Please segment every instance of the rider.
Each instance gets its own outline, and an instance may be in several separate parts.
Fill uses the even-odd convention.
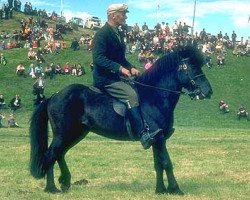
[[[127,105],[129,121],[130,121],[133,132],[139,137],[142,145],[144,149],[148,149],[155,141],[157,135],[161,132],[160,129],[149,132],[149,129],[145,127],[145,124],[140,110],[138,96],[135,90],[127,83],[122,81],[121,77],[125,77],[138,76],[139,72],[132,64],[128,62],[125,56],[126,47],[121,33],[118,26],[125,25],[125,21],[127,17],[126,14],[128,11],[128,6],[125,4],[111,4],[107,10],[107,14],[108,20],[106,24],[95,34],[93,42],[93,50],[92,48],[93,56],[93,76],[94,86],[103,90],[115,98],[116,98],[123,102]]]

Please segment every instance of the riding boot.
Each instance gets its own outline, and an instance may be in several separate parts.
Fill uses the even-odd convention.
[[[133,107],[128,110],[128,116],[131,126],[133,132],[136,136],[140,138],[140,141],[144,149],[149,149],[151,146],[156,140],[158,133],[162,132],[161,131],[161,129],[159,129],[153,132],[149,132],[149,128],[145,126],[145,124],[141,114],[140,108],[137,106],[138,107]]]

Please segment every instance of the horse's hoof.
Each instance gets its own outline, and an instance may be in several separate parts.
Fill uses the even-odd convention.
[[[184,192],[181,191],[179,187],[172,188],[168,187],[166,191],[167,194],[176,195],[184,195]]]
[[[64,192],[68,191],[69,187],[70,189],[70,185],[71,185],[69,180],[67,180],[61,176],[60,176],[58,180],[61,185],[61,189],[63,193]]]
[[[45,192],[54,194],[62,192],[60,190],[55,187],[46,187],[44,190]]]
[[[160,195],[161,194],[166,194],[167,193],[167,189],[165,188],[161,188],[163,189],[157,189],[156,188],[155,193]]]
[[[67,192],[70,187],[71,183],[70,185],[70,182],[67,182],[62,178],[60,176],[59,180],[58,180],[61,186],[60,185],[62,192]]]
[[[62,192],[64,192],[64,193],[68,191],[70,187],[70,185],[66,185],[62,184],[61,187]]]

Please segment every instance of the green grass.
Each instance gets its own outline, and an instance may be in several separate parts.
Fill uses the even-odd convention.
[[[31,177],[28,170],[29,156],[29,143],[28,132],[29,120],[33,107],[32,85],[35,81],[30,78],[20,78],[15,75],[16,66],[20,62],[24,63],[27,68],[31,62],[27,60],[27,49],[12,49],[3,52],[8,61],[7,66],[0,66],[0,93],[3,93],[7,102],[18,92],[22,98],[23,106],[16,114],[16,119],[22,128],[16,129],[4,128],[0,129],[0,184],[0,199],[110,199],[183,199],[222,200],[249,199],[250,189],[250,176],[249,172],[250,166],[250,137],[249,133],[250,123],[244,119],[238,121],[235,114],[240,104],[244,104],[250,112],[250,78],[249,57],[233,57],[230,51],[226,59],[226,67],[218,68],[215,64],[212,69],[204,68],[205,73],[212,85],[214,93],[210,100],[198,101],[192,101],[186,96],[182,96],[175,111],[175,123],[176,131],[167,144],[172,158],[177,179],[182,190],[187,194],[183,197],[160,195],[154,195],[155,183],[155,176],[151,151],[143,151],[139,143],[110,140],[90,133],[87,138],[69,151],[67,159],[72,175],[72,183],[85,179],[90,182],[85,185],[73,185],[68,193],[52,195],[42,192],[45,185],[45,180],[36,180]],[[58,76],[53,80],[46,80],[45,96],[49,96],[71,83],[80,83],[89,85],[93,82],[89,66],[91,59],[91,52],[82,49],[76,52],[67,49],[58,55],[45,55],[46,62],[62,63],[69,62],[73,64],[80,62],[86,69],[87,75],[81,77],[63,76]],[[23,15],[18,14],[14,20],[0,22],[0,30],[11,30],[19,28],[19,22]],[[221,114],[218,109],[218,103],[223,98],[229,105],[231,111],[227,114]],[[78,37],[87,30],[80,29],[64,36],[68,46],[73,37]],[[128,59],[140,68],[136,55],[128,55]],[[59,171],[57,165],[55,172],[57,178]],[[4,113],[9,114],[8,108]],[[53,22],[49,23],[54,26]]]
[[[250,136],[248,131],[244,129],[227,130],[223,129],[187,128],[179,128],[173,137],[169,140],[168,145],[173,162],[176,176],[180,186],[186,194],[184,197],[159,195],[154,195],[155,183],[155,178],[151,150],[145,152],[138,143],[109,140],[96,135],[91,134],[68,153],[67,159],[72,175],[72,183],[83,180],[87,180],[88,184],[78,185],[73,184],[68,193],[52,195],[43,192],[45,185],[45,180],[35,180],[28,173],[29,147],[28,133],[11,129],[2,129],[0,135],[1,141],[1,145],[0,149],[1,153],[0,171],[1,187],[0,195],[1,199],[94,199],[208,199],[231,199],[233,200],[238,199],[242,200],[247,199],[250,191],[250,176],[249,172],[250,164],[249,152],[250,154],[249,144]],[[58,178],[59,172],[58,167],[56,165],[56,175]]]

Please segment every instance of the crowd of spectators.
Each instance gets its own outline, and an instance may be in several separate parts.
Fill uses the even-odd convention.
[[[84,68],[80,63],[70,64],[69,63],[61,68],[61,64],[54,65],[53,63],[49,64],[46,64],[45,54],[58,54],[67,47],[66,43],[63,38],[63,34],[67,34],[67,31],[72,31],[72,29],[65,27],[59,20],[55,27],[48,26],[47,20],[53,20],[57,22],[57,14],[54,12],[48,13],[44,10],[39,10],[33,9],[31,2],[26,2],[24,6],[24,14],[27,15],[27,18],[20,21],[20,30],[14,30],[11,34],[1,29],[0,40],[0,50],[5,50],[15,48],[23,48],[27,49],[27,59],[32,62],[29,67],[25,66],[21,63],[18,64],[16,68],[16,75],[21,76],[31,75],[32,78],[37,78],[41,75],[52,78],[56,74],[70,74],[78,76],[84,75],[86,72]],[[91,37],[83,35],[79,40],[79,41],[75,38],[72,42],[71,47],[74,51],[80,49],[80,45],[86,45]],[[16,11],[20,11],[19,7],[20,3],[14,1],[14,8],[9,0],[9,4],[3,4],[3,11],[5,7],[12,8]],[[6,65],[7,60],[1,52],[0,61],[0,65]],[[3,12],[3,17],[7,14]],[[91,47],[88,45],[88,50]],[[46,65],[47,66],[42,66],[42,64]]]
[[[27,2],[23,5],[24,9],[25,10],[21,11],[22,2],[17,0],[5,2],[0,9],[0,18],[1,24],[10,19],[15,18],[15,14],[22,12],[25,17],[20,20],[20,28],[12,31],[5,31],[4,29],[0,29],[0,67],[8,64],[8,57],[5,57],[5,51],[9,49],[18,48],[27,49],[27,56],[26,61],[30,61],[30,65],[26,66],[25,57],[23,62],[17,63],[15,74],[20,77],[30,77],[36,80],[33,86],[33,93],[37,89],[36,97],[34,104],[37,105],[45,99],[44,92],[44,79],[48,78],[53,79],[56,74],[71,74],[75,76],[81,76],[86,73],[84,68],[80,63],[66,64],[61,67],[60,63],[56,64],[47,62],[45,54],[51,54],[56,55],[61,53],[67,46],[65,40],[64,42],[63,34],[67,34],[73,30],[69,25],[60,23],[62,22],[57,19],[57,15],[55,12],[49,13],[44,10],[38,10],[32,6],[32,2]],[[18,94],[10,100],[10,102],[6,104],[3,93],[0,96],[0,111],[6,109],[10,109],[11,113],[6,127],[17,127],[19,126],[15,121],[14,114],[18,109],[22,107],[20,96]],[[6,115],[0,113],[0,126],[3,127],[2,121]],[[49,20],[56,22],[55,27],[48,25]]]
[[[215,59],[214,62],[216,62],[218,66],[222,66],[226,64],[226,60],[228,49],[232,49],[233,54],[237,56],[250,56],[250,37],[244,41],[244,39],[242,36],[238,42],[236,31],[232,31],[231,38],[226,32],[223,36],[222,30],[216,35],[212,35],[208,33],[204,27],[200,33],[197,32],[191,35],[191,27],[184,22],[179,22],[175,21],[171,27],[167,22],[157,23],[153,30],[149,29],[146,21],[140,29],[138,23],[135,23],[134,26],[130,27],[127,26],[121,27],[121,31],[123,32],[127,46],[127,53],[138,53],[138,60],[142,62],[142,66],[143,66],[150,61],[151,62],[157,59],[158,55],[167,53],[172,51],[179,46],[188,44],[192,43],[202,50],[205,55],[205,62],[210,69],[213,65],[213,59]],[[148,58],[147,55],[152,53],[155,56]]]

